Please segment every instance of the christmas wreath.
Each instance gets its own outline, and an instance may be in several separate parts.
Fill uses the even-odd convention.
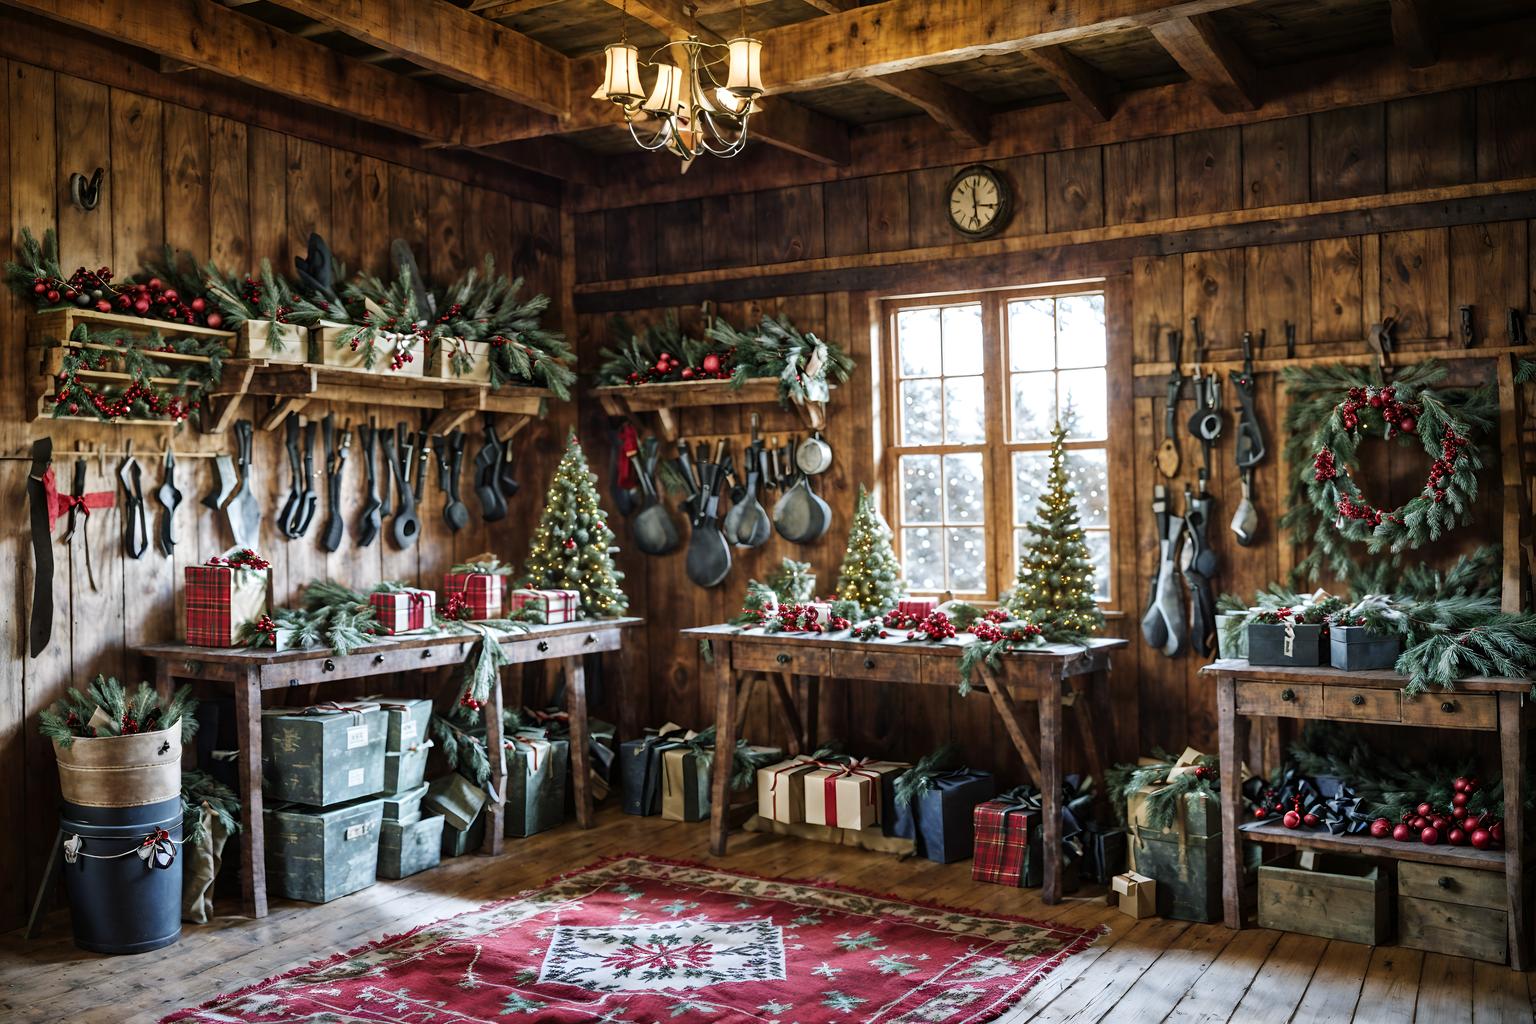
[[[1475,442],[1479,433],[1491,427],[1498,408],[1493,388],[1437,390],[1434,386],[1445,377],[1445,368],[1432,361],[1401,369],[1390,384],[1374,369],[1336,366],[1286,370],[1285,378],[1292,403],[1286,418],[1288,459],[1298,469],[1292,492],[1292,507],[1282,520],[1298,543],[1312,547],[1293,572],[1294,581],[1315,580],[1323,571],[1348,581],[1356,572],[1348,544],[1363,541],[1372,554],[1417,548],[1468,522],[1477,491],[1476,474],[1484,464]],[[1372,504],[1350,472],[1362,440],[1373,434],[1391,439],[1415,439],[1432,461],[1422,491],[1401,506],[1388,509]]]
[[[219,383],[227,348],[221,339],[178,338],[166,339],[157,332],[146,336],[119,329],[91,331],[83,322],[74,329],[55,376],[51,400],[53,416],[89,414],[105,422],[129,418],[164,418],[178,423],[197,416],[209,391]],[[116,371],[130,378],[124,385],[106,385],[86,379],[90,375]],[[177,361],[174,371],[169,363],[156,358],[156,353],[198,356],[200,361]],[[168,379],[175,380],[172,384],[156,383]]]

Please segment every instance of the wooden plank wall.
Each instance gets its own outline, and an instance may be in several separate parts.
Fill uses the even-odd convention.
[[[449,278],[490,251],[500,266],[527,276],[527,291],[561,295],[560,211],[487,188],[11,60],[0,83],[0,218],[9,241],[26,228],[58,228],[64,268],[109,265],[124,276],[167,243],[245,271],[265,257],[289,270],[311,231],[320,231],[349,266],[383,272],[391,238],[410,240],[427,275]],[[0,461],[0,488],[13,512],[0,522],[0,557],[8,599],[0,603],[0,646],[7,666],[0,694],[0,778],[0,872],[8,881],[0,928],[20,920],[56,827],[57,785],[51,750],[35,733],[36,715],[70,685],[104,672],[137,682],[142,668],[125,649],[136,643],[174,639],[180,569],[228,547],[224,526],[197,503],[212,487],[212,459],[183,459],[176,478],[185,498],[177,518],[178,543],[174,560],[151,551],[135,562],[122,556],[117,510],[93,514],[88,527],[97,589],[89,587],[82,546],[56,545],[54,640],[35,662],[24,657],[32,561],[24,511],[25,461]],[[275,599],[287,602],[309,579],[327,577],[364,586],[388,577],[438,586],[441,572],[459,558],[489,549],[519,561],[574,410],[564,405],[517,436],[522,490],[508,519],[491,529],[477,520],[457,535],[446,529],[435,484],[428,487],[420,543],[401,553],[384,540],[359,551],[348,541],[333,555],[317,547],[325,500],[306,539],[285,542],[269,524],[289,485],[281,431],[257,433],[256,460],[264,516],[262,552],[272,559]],[[177,450],[232,451],[232,437],[22,419],[25,304],[6,293],[0,304],[4,389],[0,389],[0,454],[24,453],[35,436],[53,436],[59,477],[67,484],[75,445],[120,450],[130,439],[144,466],[146,496],[161,480],[158,452],[170,436]],[[95,212],[81,212],[68,201],[68,175],[106,168],[105,196]],[[336,406],[338,420],[418,423],[418,412],[383,406]],[[108,458],[103,469],[91,460],[88,490],[114,489],[118,459]],[[364,480],[354,456],[342,500],[355,514]],[[250,399],[241,415],[261,418],[264,400]],[[562,304],[557,299],[549,317],[557,327]]]
[[[1156,558],[1149,511],[1153,453],[1161,436],[1164,352],[1153,349],[1152,323],[1187,329],[1190,316],[1199,315],[1214,357],[1235,358],[1242,330],[1267,331],[1270,357],[1283,355],[1284,321],[1298,323],[1298,354],[1362,353],[1365,328],[1385,315],[1395,316],[1403,349],[1445,346],[1457,325],[1456,306],[1474,304],[1484,344],[1503,344],[1505,310],[1531,308],[1530,224],[1515,220],[1143,257],[1106,267],[1111,312],[1114,496],[1119,605],[1110,629],[1133,639],[1132,650],[1115,661],[1116,736],[1122,757],[1153,747],[1215,749],[1214,702],[1194,656],[1171,660],[1144,647],[1135,628]],[[1536,131],[1521,113],[1536,102],[1536,82],[1517,81],[1234,126],[992,161],[1014,179],[1019,207],[1006,235],[1102,228],[1201,214],[1536,175]],[[904,249],[957,242],[944,219],[942,193],[958,164],[575,215],[577,282],[593,286],[647,275]],[[832,531],[817,545],[797,548],[778,541],[742,558],[721,588],[706,592],[687,582],[681,553],[662,559],[627,558],[650,617],[651,724],[671,719],[694,727],[709,720],[712,706],[698,652],[674,637],[672,629],[721,620],[737,611],[746,581],[788,555],[813,561],[823,590],[835,582],[856,484],[877,479],[878,443],[870,433],[875,387],[871,305],[879,292],[832,292],[778,297],[746,307],[723,281],[713,298],[733,321],[786,309],[801,326],[843,342],[860,365],[854,384],[833,396],[828,436],[837,456],[824,488],[836,513]],[[828,730],[860,753],[914,758],[949,736],[964,741],[972,761],[1016,781],[1020,769],[983,700],[856,682],[825,698]],[[1215,455],[1213,489],[1219,498],[1212,535],[1224,569],[1217,587],[1245,595],[1283,576],[1292,552],[1275,534],[1285,503],[1280,476],[1276,378],[1264,374],[1258,399],[1272,455],[1257,470],[1254,486],[1263,521],[1258,544],[1239,548],[1225,527],[1240,496],[1229,433]],[[1373,490],[1395,505],[1417,491],[1426,468],[1417,457],[1369,448],[1366,471],[1387,484]],[[608,337],[605,317],[578,315],[580,350],[589,369]],[[685,423],[688,433],[741,432],[744,413],[728,408]],[[754,697],[749,736],[771,739],[775,727],[760,693]],[[1193,482],[1200,448],[1184,433],[1182,478]],[[1498,507],[1497,473],[1483,474],[1485,507]],[[667,311],[639,308],[627,315],[641,323]],[[1464,530],[1439,555],[1478,538]],[[774,431],[796,426],[774,409]],[[996,267],[976,265],[977,273],[995,282]],[[697,322],[697,309],[681,309],[684,324]],[[1179,422],[1192,411],[1187,392]],[[1018,286],[1048,281],[1024,275]]]

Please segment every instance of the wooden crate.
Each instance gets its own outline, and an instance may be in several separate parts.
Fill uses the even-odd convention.
[[[445,345],[437,345],[434,349],[426,370],[426,376],[467,382],[488,383],[490,379],[490,344],[485,342],[466,342],[465,345],[472,364],[465,373],[455,372],[450,348]]]
[[[1506,883],[1503,873],[1417,863],[1403,862],[1399,864],[1398,897],[1399,944],[1413,948],[1500,963],[1508,962],[1508,928]]]
[[[310,341],[309,362],[316,365],[349,369],[365,370],[365,353],[361,348],[354,350],[346,345],[337,346],[337,339],[342,332],[348,329],[349,325],[326,321],[322,321],[310,330]]]
[[[309,360],[309,331],[301,326],[264,320],[246,320],[236,333],[235,354],[237,358],[255,359],[276,363],[303,363]],[[277,335],[275,347],[271,340],[274,329]]]
[[[1379,866],[1364,858],[1326,854],[1315,858],[1312,869],[1287,864],[1265,865],[1258,869],[1258,922],[1263,927],[1373,945],[1384,944],[1390,937],[1391,883]]]

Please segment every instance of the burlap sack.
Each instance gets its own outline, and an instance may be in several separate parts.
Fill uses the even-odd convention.
[[[218,817],[207,806],[201,810],[203,822],[203,836],[201,844],[185,843],[182,850],[183,872],[182,920],[190,923],[207,924],[213,916],[214,883],[222,862],[222,854],[228,835]]]

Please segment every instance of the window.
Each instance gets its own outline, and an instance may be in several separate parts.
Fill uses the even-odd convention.
[[[893,388],[890,465],[897,547],[912,591],[987,599],[1012,586],[1019,558],[1048,470],[1052,427],[1059,417],[1067,431],[1068,465],[1096,574],[1096,593],[1101,602],[1111,599],[1110,575],[1107,351],[1104,296],[1101,292],[1036,290],[888,303],[885,308],[886,350]]]

